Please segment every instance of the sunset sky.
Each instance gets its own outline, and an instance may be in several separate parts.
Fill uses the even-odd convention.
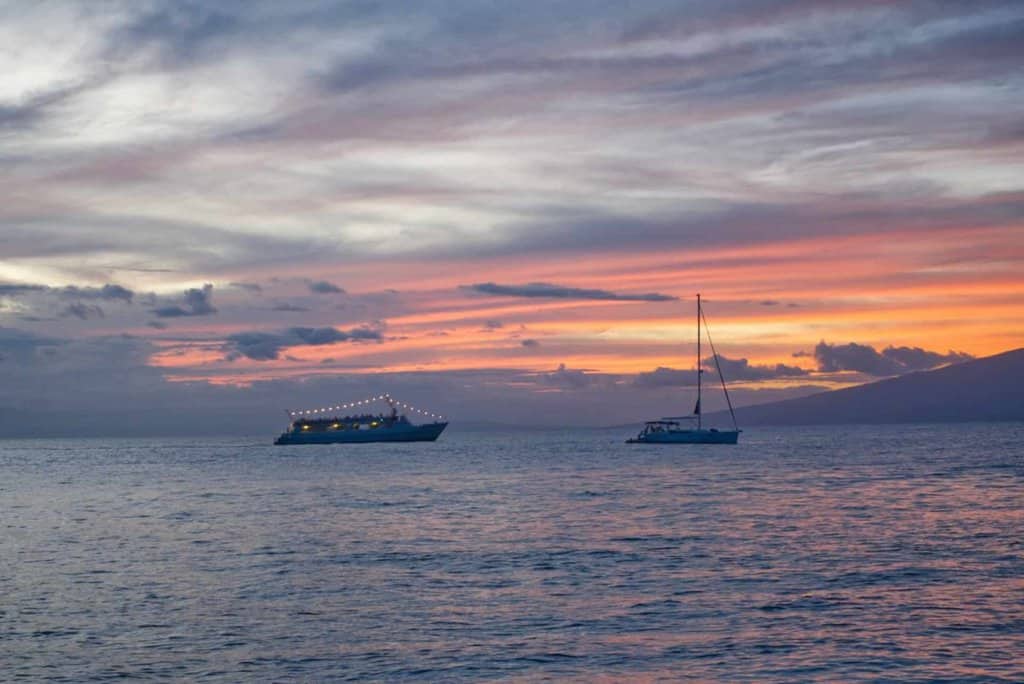
[[[69,432],[260,431],[287,410],[359,399],[385,391],[463,422],[614,425],[689,409],[696,366],[694,294],[703,293],[712,334],[738,404],[759,402],[858,383],[1024,346],[1024,4],[1019,2],[729,1],[511,3],[0,2],[0,435],[33,432],[55,415]]]

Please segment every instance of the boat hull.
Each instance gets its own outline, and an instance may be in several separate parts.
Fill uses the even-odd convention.
[[[274,445],[328,444],[353,444],[383,442],[412,442],[435,441],[447,426],[447,422],[418,425],[400,425],[361,430],[341,430],[302,432],[291,431],[283,433],[275,440]]]
[[[649,433],[627,440],[627,443],[658,444],[738,444],[739,430],[724,431],[697,429],[699,430],[677,430]]]

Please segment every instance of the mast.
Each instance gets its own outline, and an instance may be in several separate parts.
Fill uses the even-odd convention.
[[[717,373],[718,373],[723,391],[732,420],[734,430],[739,431],[734,411],[721,368],[719,358],[710,335],[709,327],[705,319],[704,321],[709,340],[709,344],[712,350],[713,357]],[[702,312],[700,317],[704,318]]]
[[[702,419],[701,397],[702,383],[701,356],[701,332],[700,327],[702,315],[701,312],[701,296],[698,292],[697,297],[697,370],[698,388],[696,409],[698,424],[698,429],[701,429]]]

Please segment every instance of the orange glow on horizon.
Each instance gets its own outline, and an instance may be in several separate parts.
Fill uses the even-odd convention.
[[[946,229],[924,235],[910,231],[827,237],[656,253],[599,254],[567,260],[561,255],[543,255],[528,260],[501,258],[434,263],[404,262],[391,267],[400,307],[383,317],[374,309],[391,304],[365,304],[358,319],[349,311],[309,326],[331,326],[344,331],[383,319],[382,341],[281,347],[275,360],[225,359],[228,335],[256,330],[273,334],[287,326],[253,328],[252,323],[196,318],[175,322],[175,340],[147,330],[157,348],[149,363],[166,371],[170,379],[244,382],[270,378],[346,373],[514,369],[529,372],[546,372],[561,365],[614,374],[640,373],[659,367],[693,368],[694,325],[691,296],[698,288],[705,293],[710,327],[721,354],[759,364],[788,364],[813,370],[813,360],[793,358],[793,352],[810,350],[818,341],[920,347],[941,352],[952,349],[982,356],[1024,344],[1024,244],[1020,225],[979,230]],[[481,281],[512,285],[539,282],[622,293],[661,293],[678,297],[677,301],[536,298],[497,296],[463,289]],[[379,264],[358,264],[321,274],[357,292],[360,282],[380,282]],[[995,254],[995,258],[960,258],[967,233],[975,253]],[[188,336],[202,336],[208,342],[188,342]]]

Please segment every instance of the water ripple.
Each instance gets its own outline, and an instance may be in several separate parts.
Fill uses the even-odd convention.
[[[436,444],[282,448],[247,440],[161,440],[13,441],[0,443],[4,535],[0,537],[0,654],[5,678],[77,682],[137,679],[210,681],[334,680],[799,681],[1024,681],[1024,425],[752,431],[737,448],[638,449],[621,444],[621,434],[601,431],[496,435],[448,434]]]

